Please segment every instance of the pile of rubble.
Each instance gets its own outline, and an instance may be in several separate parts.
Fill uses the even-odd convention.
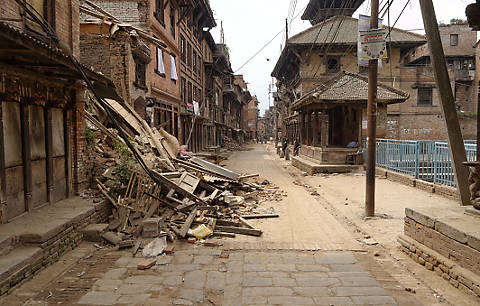
[[[227,136],[223,136],[223,145],[227,150],[234,151],[246,151],[247,149],[247,147],[246,146],[235,141],[231,138]]]
[[[266,180],[259,182],[258,175],[239,174],[197,157],[181,149],[177,139],[162,129],[152,129],[127,105],[123,105],[115,101],[106,99],[110,109],[115,115],[116,125],[129,134],[130,142],[141,157],[135,159],[125,143],[118,135],[116,130],[108,127],[109,123],[95,105],[95,100],[91,99],[92,106],[87,110],[87,120],[91,130],[96,162],[95,171],[96,175],[95,184],[101,194],[113,204],[113,211],[107,232],[101,237],[120,248],[133,247],[135,254],[142,245],[142,238],[155,239],[143,247],[143,256],[154,257],[168,250],[167,242],[186,238],[190,242],[202,242],[211,237],[233,237],[237,234],[257,236],[261,236],[263,232],[252,225],[246,220],[256,218],[268,218],[279,217],[271,210],[266,212],[259,209],[259,204],[269,201],[281,201],[286,194]],[[139,165],[146,165],[147,169]]]

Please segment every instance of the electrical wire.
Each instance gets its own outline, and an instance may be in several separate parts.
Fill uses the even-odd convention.
[[[252,60],[259,54],[275,40],[285,29],[283,26],[282,29],[271,39],[263,46],[251,57],[237,69],[235,70],[234,74],[236,74],[243,68]],[[302,13],[304,12],[308,5],[307,5],[296,15],[293,17],[292,22]]]

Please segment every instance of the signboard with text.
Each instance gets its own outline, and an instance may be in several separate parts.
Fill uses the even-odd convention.
[[[362,53],[362,60],[372,60],[384,58],[386,55],[386,29],[372,29],[370,30],[360,32],[360,37]]]

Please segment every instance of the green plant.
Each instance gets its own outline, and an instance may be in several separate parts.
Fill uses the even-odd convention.
[[[86,143],[88,147],[93,147],[95,143],[95,137],[94,133],[92,129],[88,127],[86,127],[85,131],[85,135]]]

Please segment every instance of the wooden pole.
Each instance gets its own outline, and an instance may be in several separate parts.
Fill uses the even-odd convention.
[[[432,62],[437,87],[439,92],[443,116],[446,124],[449,143],[449,148],[453,162],[457,187],[459,191],[462,205],[471,205],[468,181],[468,168],[462,164],[466,159],[466,154],[465,147],[459,123],[456,110],[444,53],[440,36],[435,12],[432,0],[420,0],[420,4]]]
[[[366,190],[365,213],[366,217],[373,217],[375,214],[375,179],[376,157],[375,159],[376,151],[376,127],[377,97],[378,60],[379,59],[369,60],[368,87],[367,120],[368,121],[367,130],[367,152],[366,175]],[[370,28],[374,29],[378,28],[379,0],[371,0],[371,11]]]

